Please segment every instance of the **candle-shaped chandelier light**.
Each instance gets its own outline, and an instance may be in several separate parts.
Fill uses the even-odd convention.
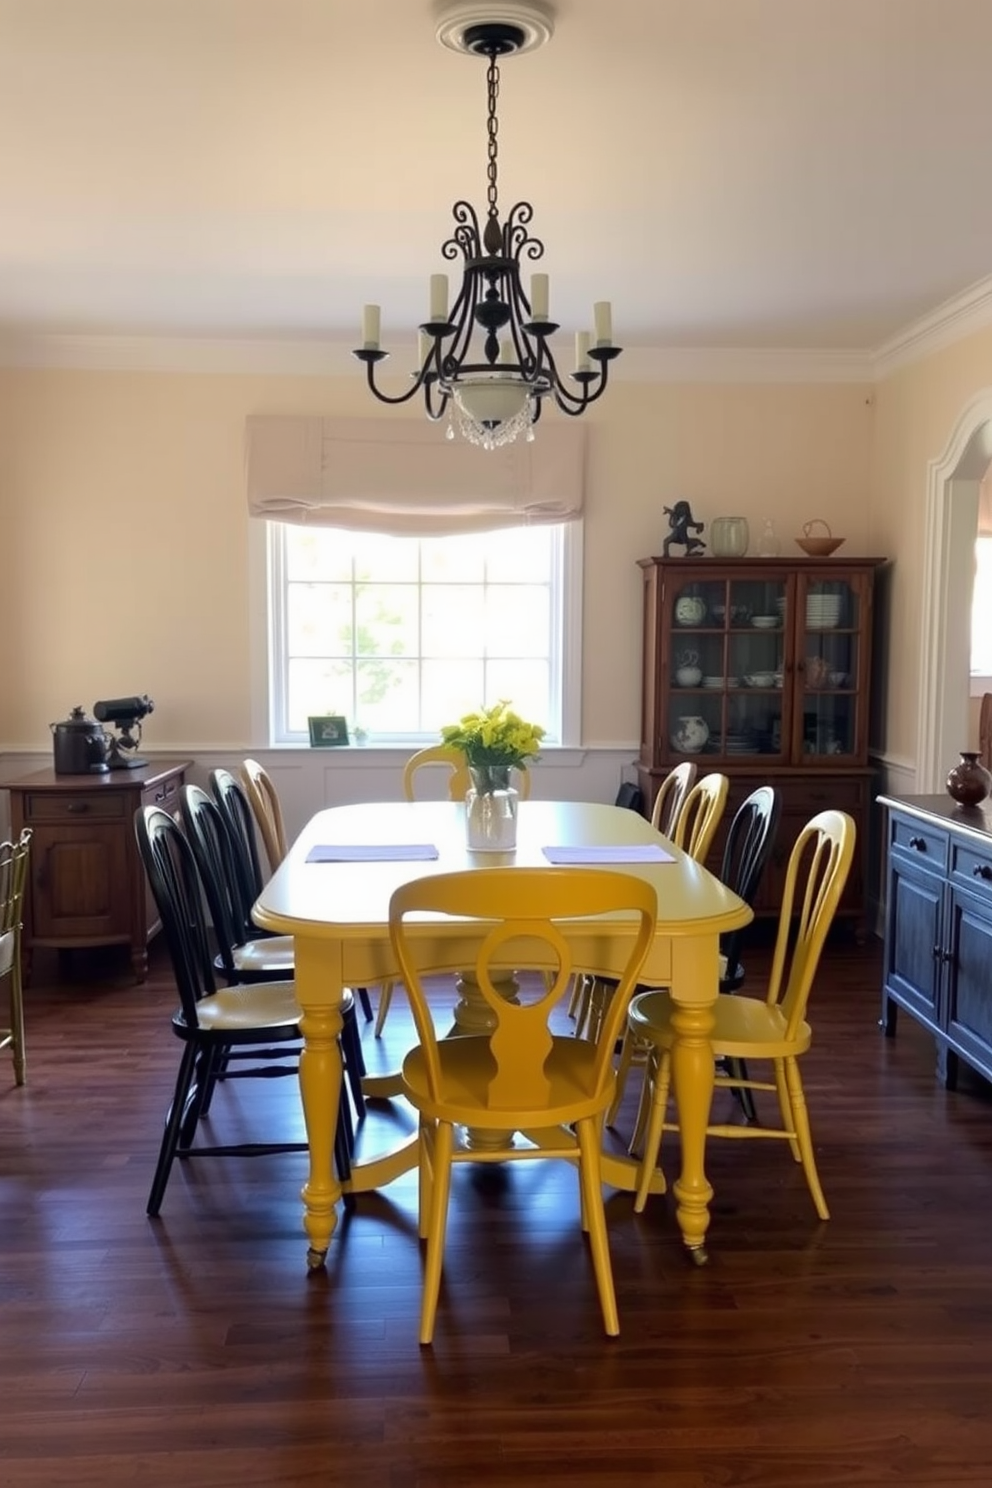
[[[594,304],[594,332],[582,331],[575,336],[575,366],[565,379],[559,371],[550,342],[559,326],[549,318],[549,282],[547,273],[531,273],[528,296],[521,281],[521,260],[533,263],[543,258],[544,244],[526,231],[534,212],[529,202],[518,202],[500,222],[498,199],[498,124],[499,58],[538,46],[552,34],[551,14],[535,0],[493,0],[497,19],[479,20],[480,4],[460,0],[438,27],[438,38],[451,48],[487,58],[488,148],[486,221],[481,234],[476,210],[463,199],[453,205],[455,232],[440,249],[445,260],[462,260],[462,281],[453,305],[449,305],[448,275],[431,275],[429,319],[420,326],[418,366],[408,391],[390,396],[376,384],[375,366],[389,354],[380,347],[380,306],[364,306],[361,347],[353,354],[366,365],[368,386],[384,403],[401,404],[422,393],[428,418],[448,417],[448,438],[459,434],[488,450],[511,442],[523,433],[530,440],[545,398],[551,396],[563,413],[578,417],[606,390],[609,364],[622,350],[613,344],[609,301]]]

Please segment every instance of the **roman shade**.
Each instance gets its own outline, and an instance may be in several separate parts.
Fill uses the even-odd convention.
[[[489,452],[445,437],[444,426],[423,421],[292,416],[250,416],[246,422],[246,461],[249,514],[270,520],[405,535],[446,535],[532,524],[560,523],[581,517],[584,485],[584,428],[574,424],[540,423],[533,443],[522,440]]]

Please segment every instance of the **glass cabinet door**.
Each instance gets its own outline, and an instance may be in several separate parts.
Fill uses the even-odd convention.
[[[797,618],[796,693],[798,701],[794,743],[797,757],[811,764],[821,760],[837,763],[837,757],[856,756],[864,724],[859,715],[859,696],[866,617],[863,582],[856,577],[803,576],[798,584],[796,603]]]
[[[785,758],[790,745],[790,719],[785,716],[783,682],[788,615],[789,579],[779,573],[750,569],[746,577],[727,574],[675,586],[672,596],[669,633],[671,639],[668,747],[677,754]]]

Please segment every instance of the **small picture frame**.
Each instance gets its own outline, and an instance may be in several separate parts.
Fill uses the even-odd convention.
[[[308,718],[310,746],[314,748],[324,748],[346,746],[350,743],[346,718],[335,714],[325,716],[312,716]]]

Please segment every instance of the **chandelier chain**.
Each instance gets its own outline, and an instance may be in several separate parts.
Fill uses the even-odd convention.
[[[487,76],[488,112],[487,128],[488,132],[488,162],[487,171],[488,183],[487,194],[489,218],[498,222],[498,130],[497,103],[499,91],[499,73],[496,51],[491,51]]]

